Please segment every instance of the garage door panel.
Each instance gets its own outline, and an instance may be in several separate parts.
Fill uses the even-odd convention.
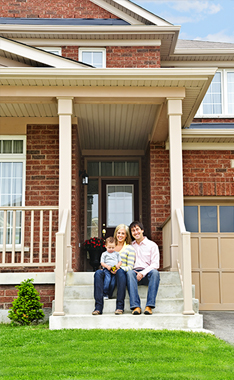
[[[192,268],[198,268],[200,267],[199,262],[199,238],[193,238],[192,236],[191,241],[191,260]]]
[[[201,302],[204,303],[220,303],[220,294],[219,277],[219,273],[211,272],[203,272],[201,276],[202,276],[201,281],[202,285],[201,292]]]
[[[222,287],[222,303],[234,303],[234,273],[228,272],[226,273],[222,273],[221,281]]]
[[[201,239],[201,267],[204,269],[214,268],[218,268],[219,267],[218,248],[218,238],[214,237],[215,238],[203,237]]]
[[[220,243],[221,261],[221,267],[224,268],[230,268],[234,269],[234,240],[233,238],[221,237],[220,239]]]

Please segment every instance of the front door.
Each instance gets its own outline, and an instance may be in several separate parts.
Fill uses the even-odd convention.
[[[125,180],[120,179],[118,180],[102,180],[102,219],[101,223],[102,229],[102,237],[105,238],[109,236],[113,236],[114,232],[116,226],[123,223],[129,226],[131,222],[135,220],[139,220],[139,184],[138,180]]]

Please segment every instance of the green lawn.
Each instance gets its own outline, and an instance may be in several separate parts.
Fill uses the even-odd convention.
[[[210,379],[214,380],[219,379],[225,380],[234,379],[234,346],[228,344],[211,335],[200,333],[192,333],[175,331],[131,330],[68,330],[50,331],[47,324],[36,327],[12,327],[8,325],[0,325],[0,378],[21,380],[26,379],[35,380],[74,379],[107,379],[111,380],[120,379],[168,379]]]

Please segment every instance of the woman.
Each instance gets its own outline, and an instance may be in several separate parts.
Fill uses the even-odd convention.
[[[111,272],[116,274],[117,288],[117,294],[116,307],[115,314],[119,315],[124,313],[124,302],[126,290],[126,272],[132,269],[135,261],[135,252],[134,248],[130,245],[131,239],[128,227],[123,224],[121,224],[116,227],[114,234],[116,245],[115,250],[120,253],[122,264],[120,268],[114,272]],[[104,272],[101,270],[96,270],[94,277],[94,291],[95,305],[95,309],[92,314],[97,315],[102,314],[103,308],[103,292]]]

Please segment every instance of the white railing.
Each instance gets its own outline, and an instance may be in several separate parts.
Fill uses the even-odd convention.
[[[26,207],[0,207],[0,267],[51,267],[55,266],[55,235],[53,231],[58,229],[58,207],[24,206]]]
[[[180,209],[176,209],[176,213],[178,225],[177,224],[178,230],[178,255],[177,264],[182,286],[184,298],[184,309],[183,314],[187,314],[189,315],[194,314],[192,302],[192,288],[191,265],[191,236],[190,232],[186,231],[183,218],[182,213]]]
[[[71,270],[71,256],[72,252],[70,243],[69,230],[68,225],[70,216],[69,215],[69,210],[65,209],[62,216],[61,225],[58,233],[56,233],[56,258],[55,281],[55,304],[54,309],[53,316],[59,316],[64,315],[63,306],[64,294],[64,290],[66,279],[67,272]]]

